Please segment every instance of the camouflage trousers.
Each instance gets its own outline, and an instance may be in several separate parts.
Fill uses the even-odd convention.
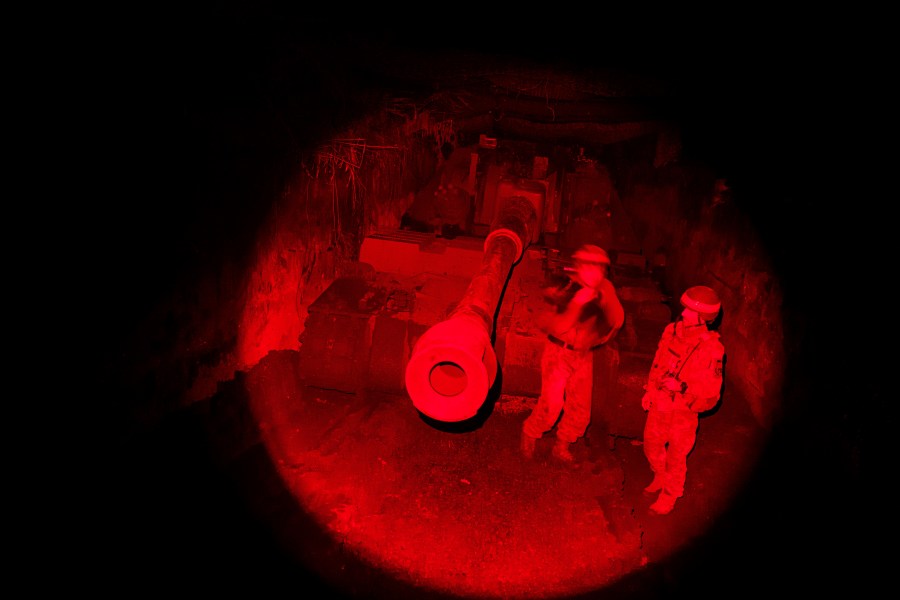
[[[575,441],[585,433],[591,419],[593,372],[593,352],[568,350],[547,341],[544,348],[541,361],[542,384],[540,396],[534,409],[523,425],[523,433],[531,437],[539,438],[559,421],[556,434],[558,439],[571,443]]]
[[[683,496],[687,467],[687,457],[695,445],[698,423],[698,414],[689,410],[679,410],[663,411],[652,409],[648,411],[643,434],[643,450],[655,477],[662,477],[663,489],[672,496],[679,497]]]

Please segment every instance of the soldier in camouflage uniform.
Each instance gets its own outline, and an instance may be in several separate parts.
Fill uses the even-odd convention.
[[[667,325],[658,344],[642,400],[642,407],[647,413],[643,436],[643,449],[654,475],[653,481],[643,490],[648,494],[660,493],[650,509],[658,514],[667,514],[673,510],[676,500],[683,495],[687,468],[687,457],[695,443],[699,420],[698,414],[713,408],[719,401],[723,379],[724,347],[717,332],[709,330],[708,326],[719,314],[721,303],[715,291],[706,286],[695,286],[686,290],[680,300],[684,308],[679,319]]]
[[[608,255],[602,248],[594,245],[585,245],[573,254],[574,266],[567,281],[545,290],[544,299],[550,304],[542,318],[542,327],[548,334],[541,360],[542,383],[541,394],[535,407],[523,425],[521,448],[525,458],[533,458],[536,441],[559,420],[552,456],[567,463],[575,463],[569,446],[584,434],[591,420],[593,372],[593,351],[613,338],[624,324],[624,311],[613,285],[608,278],[610,262]]]

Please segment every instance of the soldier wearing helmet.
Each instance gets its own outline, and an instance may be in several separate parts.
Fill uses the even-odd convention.
[[[698,415],[715,407],[720,398],[723,379],[724,348],[718,333],[709,329],[709,325],[716,320],[721,308],[720,298],[712,288],[699,285],[688,288],[680,298],[683,310],[679,318],[666,326],[657,347],[642,400],[642,407],[647,413],[643,436],[643,449],[654,475],[653,480],[644,490],[648,495],[658,493],[657,499],[649,508],[657,514],[667,514],[673,510],[676,500],[683,495],[687,468],[687,457],[695,443],[699,420]]]
[[[546,310],[539,316],[541,327],[547,334],[541,361],[542,387],[536,406],[523,424],[521,450],[528,459],[533,456],[537,440],[557,423],[556,440],[551,455],[567,464],[576,462],[569,446],[584,435],[591,419],[594,350],[613,339],[624,323],[624,311],[613,285],[608,278],[609,257],[603,249],[595,245],[584,245],[572,255],[574,266],[569,272],[569,279],[545,290]]]

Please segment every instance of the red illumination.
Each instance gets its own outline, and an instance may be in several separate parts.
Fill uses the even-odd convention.
[[[431,387],[439,394],[449,397],[456,396],[468,387],[467,377],[465,371],[456,364],[451,362],[441,362],[434,367],[431,372],[429,378]]]
[[[616,583],[655,560],[661,560],[708,525],[736,493],[755,445],[742,445],[737,455],[705,448],[691,465],[695,476],[688,485],[703,486],[703,493],[685,497],[666,523],[648,512],[650,501],[640,492],[650,475],[639,442],[622,440],[611,453],[604,437],[593,437],[573,446],[580,465],[573,470],[556,463],[550,457],[551,440],[539,440],[535,461],[522,460],[518,447],[519,431],[534,402],[524,397],[500,397],[490,418],[473,431],[438,431],[415,414],[405,397],[386,394],[357,395],[297,386],[295,353],[272,353],[250,372],[247,383],[255,416],[263,426],[266,445],[285,482],[300,507],[334,538],[336,544],[374,570],[405,584],[464,597],[509,597],[554,598],[587,593]],[[725,433],[742,415],[726,411],[700,433],[699,444]],[[344,585],[338,563],[318,566],[338,589]],[[440,370],[439,385],[455,386],[454,368]],[[302,545],[304,535],[285,531],[297,537],[283,541],[288,546]]]

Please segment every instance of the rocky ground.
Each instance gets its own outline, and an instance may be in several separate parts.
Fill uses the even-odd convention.
[[[158,586],[177,581],[202,588],[325,589],[328,597],[410,598],[647,597],[683,587],[693,548],[728,522],[729,506],[745,485],[764,436],[736,399],[702,422],[684,497],[669,516],[654,515],[642,490],[651,477],[638,439],[590,435],[573,447],[578,463],[569,467],[550,457],[551,437],[540,441],[534,459],[524,460],[519,451],[519,430],[533,399],[499,396],[480,422],[457,427],[429,422],[403,396],[348,394],[303,386],[297,352],[273,352],[249,372],[222,386],[214,397],[160,427],[152,436],[134,441],[128,470],[117,486],[121,528],[112,535],[115,543],[138,551],[119,556],[120,571]],[[148,508],[138,520],[130,509]]]

